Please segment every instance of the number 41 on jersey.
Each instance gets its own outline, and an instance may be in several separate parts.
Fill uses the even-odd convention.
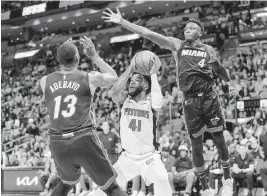
[[[136,128],[138,132],[141,132],[141,120],[132,119],[130,122],[129,127],[131,129],[133,130],[131,131],[136,131]]]

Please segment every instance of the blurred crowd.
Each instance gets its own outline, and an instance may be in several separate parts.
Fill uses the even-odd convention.
[[[26,167],[44,166],[45,170],[40,172],[41,181],[45,191],[49,191],[54,185],[58,179],[48,145],[48,129],[49,121],[42,95],[38,82],[42,76],[58,69],[58,63],[55,56],[58,44],[45,45],[36,56],[30,59],[17,60],[16,66],[2,70],[1,87],[1,103],[2,163],[3,167],[13,166]],[[191,155],[191,146],[184,121],[182,105],[182,92],[177,88],[175,64],[174,58],[170,55],[161,56],[162,67],[158,74],[159,81],[164,97],[164,104],[158,124],[158,141],[162,155],[162,159],[167,169],[173,190],[179,190],[180,186],[184,187],[189,194],[197,188],[193,185],[197,182]],[[217,84],[216,90],[219,94],[224,114],[226,119],[235,119],[235,106],[236,100],[254,98],[267,98],[267,44],[258,43],[252,46],[240,47],[230,55],[222,59],[222,63],[227,69],[232,78],[239,84],[239,95],[233,97],[228,94],[227,85],[214,74],[214,78]],[[256,183],[264,164],[266,157],[261,146],[264,135],[267,131],[267,107],[256,112],[255,116],[241,124],[234,123],[231,129],[225,128],[224,135],[230,150],[231,164],[234,173],[238,174],[239,169],[248,169],[253,164],[253,171],[249,171],[254,177],[252,183]],[[249,12],[246,16],[240,15],[233,20],[231,15],[235,10],[226,13],[229,3],[215,5],[214,8],[222,7],[216,16],[209,7],[184,10],[183,13],[198,11],[201,19],[212,21],[214,28],[224,29],[217,35],[223,39],[221,32],[227,37],[231,34],[236,34],[239,30],[240,24],[253,25],[255,21],[249,19]],[[109,132],[118,135],[118,126],[119,112],[117,107],[111,100],[109,93],[110,88],[96,90],[94,97],[94,107],[96,112],[99,134],[104,130],[103,124],[108,123]],[[222,171],[218,157],[217,148],[209,137],[204,142],[204,155],[206,166],[209,172],[210,186],[215,189],[215,179],[221,179]],[[128,46],[102,58],[113,67],[119,76],[125,70],[134,54],[132,46]],[[181,32],[182,26],[175,25],[152,28],[165,35],[183,38]],[[76,187],[74,192],[78,193],[82,191],[84,193],[92,192],[95,188],[89,177],[84,174],[82,180]],[[147,190],[141,178],[137,177],[133,182],[132,193],[141,196],[145,192],[152,194],[153,190]],[[90,60],[81,53],[79,69],[89,72],[98,68]],[[143,49],[149,49],[157,53],[158,48],[146,39],[143,43]],[[240,168],[238,156],[249,157],[248,164]],[[85,28],[79,31],[69,30],[66,35],[89,30]],[[180,14],[175,12],[165,13],[165,17]],[[137,24],[143,23],[144,18],[134,19]],[[251,188],[251,177],[246,190],[249,194]],[[96,43],[97,49],[101,56],[101,47]],[[233,29],[228,25],[233,23]],[[208,29],[206,33],[213,30]],[[115,143],[119,143],[118,138]],[[227,31],[223,30],[227,27]]]
[[[1,1],[1,13],[9,11],[11,11],[23,8],[24,7],[30,6],[38,4],[40,4],[44,1],[15,1],[11,2],[5,1]]]
[[[199,18],[204,22],[206,28],[204,34],[205,35],[215,34],[217,42],[217,46],[219,49],[223,45],[224,41],[232,35],[237,35],[241,31],[251,27],[259,27],[267,24],[267,17],[255,16],[253,17],[249,10],[252,9],[267,7],[267,2],[263,1],[252,1],[247,4],[242,5],[239,1],[213,1],[211,4],[199,7],[193,7],[186,9],[177,9],[162,13],[153,14],[145,13],[132,18],[125,18],[128,20],[137,24],[150,28],[149,23],[154,20],[176,16],[185,15],[185,20],[169,24],[162,26],[152,27],[154,31],[170,36],[179,37],[177,38],[183,39],[183,29],[187,19],[186,14],[193,13],[197,13]],[[25,40],[23,36],[20,36],[18,40],[17,37],[11,37],[5,38],[2,40],[7,40],[9,45],[25,44],[26,48],[29,41],[33,42],[41,40],[47,37],[50,37],[66,35],[70,35],[104,29],[107,29],[116,26],[116,24],[110,23],[105,23],[101,22],[93,25],[89,23],[85,26],[77,24],[73,28],[63,29],[59,28],[52,32],[46,28],[41,28],[41,32],[32,32],[30,38],[32,40]],[[24,2],[18,2],[19,4]]]

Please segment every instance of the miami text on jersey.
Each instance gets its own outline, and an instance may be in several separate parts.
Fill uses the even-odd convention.
[[[77,83],[72,81],[59,81],[55,83],[51,86],[50,85],[50,89],[52,93],[57,90],[63,88],[63,89],[66,88],[71,88],[75,90],[76,92],[79,88],[80,86],[81,85]]]
[[[126,108],[124,108],[124,115],[129,115],[134,116],[141,117],[149,119],[149,111],[142,110],[138,109]]]
[[[195,50],[185,49],[183,49],[182,52],[181,56],[189,56],[202,57],[206,58],[207,54],[207,52]]]

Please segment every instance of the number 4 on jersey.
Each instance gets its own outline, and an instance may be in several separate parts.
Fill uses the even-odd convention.
[[[198,64],[201,68],[205,66],[205,59],[202,59]]]
[[[130,121],[129,128],[133,130],[131,131],[135,131],[137,129],[138,132],[141,132],[141,120],[138,120],[138,126],[136,123],[136,119],[133,119]]]

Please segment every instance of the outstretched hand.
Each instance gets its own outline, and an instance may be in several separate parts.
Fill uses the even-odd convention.
[[[93,57],[93,56],[97,55],[97,53],[95,47],[95,46],[92,41],[91,38],[89,38],[85,36],[83,37],[85,38],[80,38],[80,42],[83,46],[83,50],[85,55],[89,57]]]
[[[105,19],[105,22],[112,22],[118,24],[120,24],[122,20],[122,16],[120,12],[118,7],[115,9],[117,9],[117,13],[114,13],[111,9],[107,8],[105,12],[104,10],[103,13],[105,16],[103,16],[100,18]]]

